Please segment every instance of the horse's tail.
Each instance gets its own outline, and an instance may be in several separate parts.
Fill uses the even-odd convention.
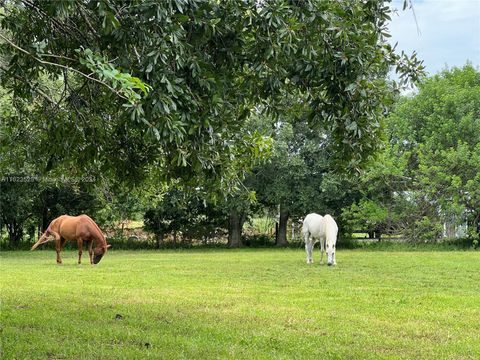
[[[52,241],[56,239],[60,239],[59,230],[60,225],[63,220],[66,216],[67,215],[61,215],[50,222],[50,223],[46,230],[36,243],[32,246],[31,250],[34,250],[39,246],[50,241]],[[53,236],[53,238],[49,238],[49,234]]]
[[[310,234],[309,227],[307,223],[302,221],[302,230],[301,230],[304,237],[307,235],[310,236]]]
[[[36,249],[39,246],[45,243],[54,240],[50,238],[48,238],[49,232],[49,228],[48,228],[35,244],[32,246],[31,251]]]
[[[308,244],[308,239],[310,239],[311,235],[311,233],[309,223],[310,222],[306,221],[308,216],[301,221],[302,225],[301,234],[302,232],[302,240],[300,243],[300,247],[302,243]]]

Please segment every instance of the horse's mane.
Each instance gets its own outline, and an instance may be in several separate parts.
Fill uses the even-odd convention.
[[[94,227],[96,229],[100,236],[100,240],[101,238],[106,245],[106,240],[104,235],[103,234],[103,233],[96,223],[91,218],[87,216],[87,217],[89,221]]]

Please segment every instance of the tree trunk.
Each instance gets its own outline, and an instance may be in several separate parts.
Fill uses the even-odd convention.
[[[289,211],[282,205],[280,205],[280,214],[278,232],[277,241],[276,245],[280,247],[286,246],[288,245],[287,236],[287,225],[289,217]]]
[[[156,235],[156,245],[157,249],[160,249],[161,245],[163,242],[164,233],[162,232],[158,232]]]
[[[18,246],[23,236],[23,227],[21,223],[14,222],[12,223],[7,223],[6,225],[9,236],[9,246],[12,248],[18,248]]]
[[[125,227],[125,222],[123,221],[121,221],[121,232],[120,236],[122,240],[126,237],[124,235]]]
[[[275,244],[279,243],[278,242],[278,240],[279,226],[278,222],[275,222]]]
[[[243,225],[244,220],[242,214],[235,210],[231,210],[229,217],[229,223],[228,246],[234,248],[243,246],[241,238]]]
[[[473,226],[474,230],[476,230],[477,235],[480,236],[480,211],[475,217],[473,221]]]
[[[46,205],[44,205],[42,209],[42,223],[41,228],[42,234],[46,231],[49,224],[48,221],[48,209]]]

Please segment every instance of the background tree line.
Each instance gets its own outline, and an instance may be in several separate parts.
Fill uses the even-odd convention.
[[[386,40],[391,9],[386,3],[349,1],[250,1],[228,2],[172,0],[168,2],[134,1],[115,2],[109,0],[78,2],[19,0],[0,3],[0,99],[1,173],[4,179],[11,177],[35,177],[33,183],[1,181],[2,223],[8,231],[11,245],[15,247],[29,223],[42,228],[57,214],[88,212],[105,224],[121,223],[130,218],[143,218],[147,229],[155,233],[159,245],[168,233],[206,239],[218,229],[227,229],[229,246],[241,246],[243,223],[254,214],[278,213],[277,245],[286,245],[287,220],[295,221],[309,212],[330,213],[338,218],[346,235],[357,227],[378,232],[410,229],[414,239],[428,230],[436,239],[440,223],[447,217],[459,223],[466,219],[474,228],[478,222],[478,136],[478,97],[478,71],[470,66],[446,72],[424,82],[416,96],[400,100],[391,116],[384,118],[397,99],[399,87],[422,76],[422,65],[415,55],[397,54]],[[400,84],[388,80],[386,74],[393,68],[400,74]],[[95,182],[68,183],[60,179],[79,179],[90,175]],[[442,126],[444,135],[434,133]]]
[[[40,180],[32,182],[15,182],[5,181],[1,183],[1,220],[8,233],[11,246],[16,246],[23,235],[33,235],[35,229],[44,230],[50,220],[63,213],[77,214],[87,212],[97,217],[101,223],[119,226],[126,219],[144,219],[145,229],[155,234],[156,246],[160,247],[169,234],[175,243],[183,238],[206,242],[220,231],[228,236],[229,246],[242,246],[242,226],[250,218],[268,213],[275,215],[279,223],[277,245],[287,245],[287,222],[300,220],[307,212],[330,213],[339,219],[343,235],[348,238],[354,230],[370,231],[376,235],[396,233],[415,241],[435,241],[445,235],[451,237],[466,223],[468,229],[462,236],[478,239],[480,211],[480,119],[480,72],[469,64],[462,69],[454,68],[429,78],[419,85],[418,93],[400,98],[393,111],[385,120],[385,134],[384,148],[368,168],[354,177],[336,172],[328,149],[326,136],[311,129],[298,108],[286,116],[273,118],[259,114],[250,121],[249,127],[272,139],[271,155],[267,160],[256,165],[243,181],[245,188],[214,201],[209,197],[205,188],[185,189],[179,184],[159,190],[151,183],[133,191],[128,188],[106,189],[92,183],[64,184],[42,184]]]

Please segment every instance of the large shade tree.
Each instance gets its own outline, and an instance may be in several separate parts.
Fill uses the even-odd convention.
[[[248,177],[247,181],[257,193],[258,201],[265,206],[278,210],[279,215],[277,239],[277,246],[287,246],[287,224],[289,219],[303,219],[308,213],[315,212],[322,214],[328,213],[336,217],[338,222],[342,207],[349,206],[355,200],[358,192],[354,178],[348,174],[336,172],[332,154],[329,150],[329,137],[324,133],[312,130],[303,118],[284,119],[275,123],[272,136],[274,140],[272,156],[268,162],[255,167],[253,175]]]
[[[408,174],[413,180],[413,190],[418,193],[435,208],[441,222],[460,224],[466,221],[477,231],[480,221],[480,71],[468,63],[463,67],[444,71],[428,79],[420,86],[418,95],[410,98],[405,98],[392,115],[389,124],[390,132],[395,135],[391,141],[399,147],[408,160]]]
[[[435,241],[445,231],[447,236],[455,236],[455,227],[467,223],[471,231],[470,235],[478,238],[480,231],[480,71],[467,63],[463,68],[447,69],[419,84],[418,93],[403,97],[386,121],[386,130],[389,142],[372,167],[361,177],[359,182],[362,193],[362,199],[350,209],[343,214],[358,228],[380,231],[399,231],[413,240]]]
[[[379,145],[374,139],[381,131],[381,118],[391,99],[392,89],[384,77],[393,65],[402,76],[416,76],[420,65],[415,57],[399,56],[385,40],[390,11],[388,2],[347,0],[343,1],[256,1],[208,1],[186,0],[157,1],[141,0],[56,1],[12,0],[1,1],[0,24],[1,79],[3,86],[14,91],[12,104],[21,103],[14,99],[36,100],[42,107],[37,112],[20,105],[19,110],[30,114],[20,126],[40,132],[35,148],[43,155],[39,173],[53,169],[80,174],[91,172],[118,179],[140,181],[153,172],[160,180],[181,179],[188,183],[204,182],[210,188],[225,189],[241,177],[266,145],[258,133],[244,131],[244,121],[257,104],[274,114],[287,110],[282,100],[285,93],[295,93],[307,107],[311,126],[322,125],[329,133],[333,155],[341,168],[358,169]]]

